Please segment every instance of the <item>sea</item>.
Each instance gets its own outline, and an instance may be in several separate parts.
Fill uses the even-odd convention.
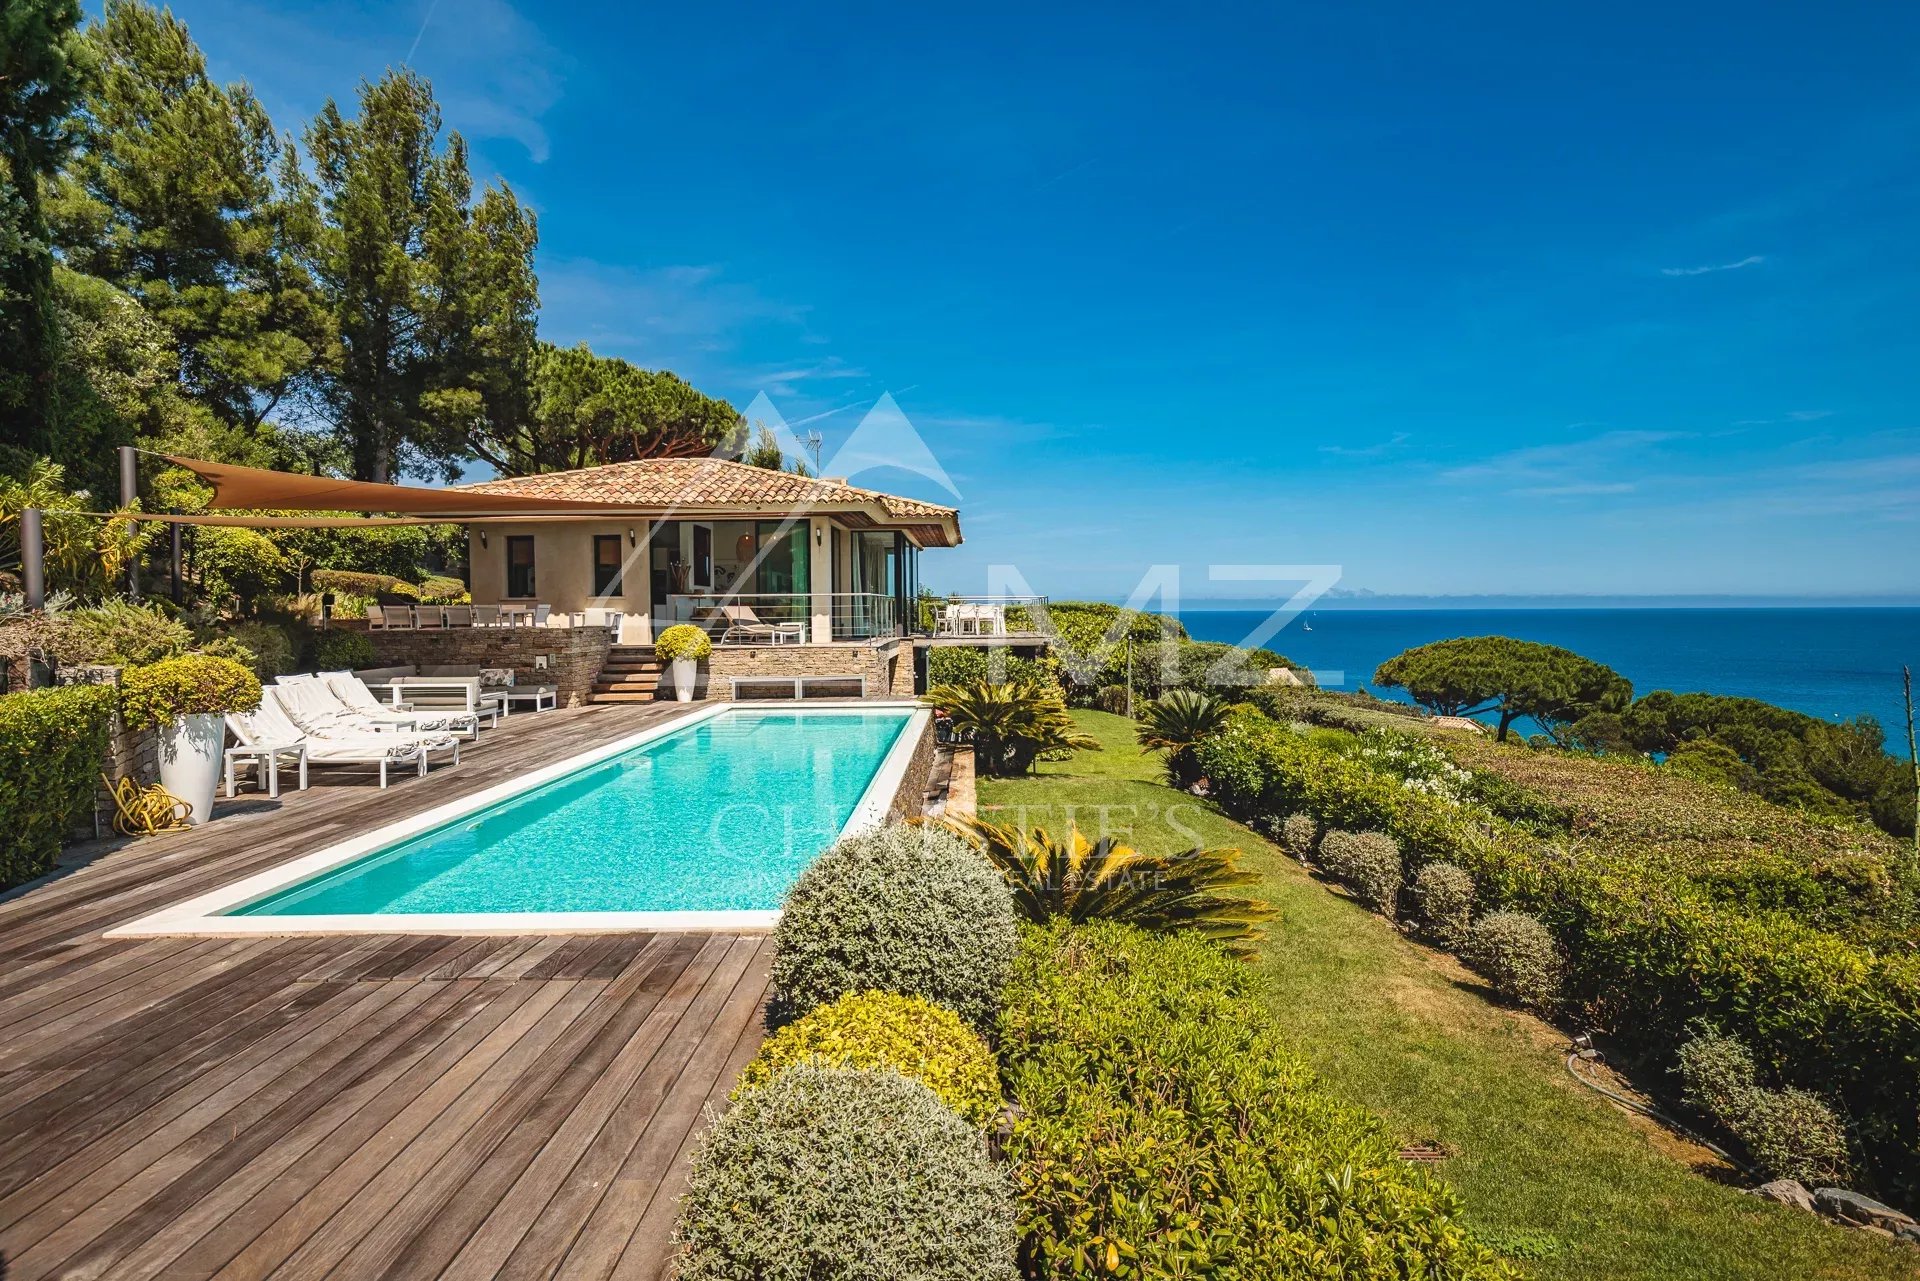
[[[1872,715],[1886,732],[1889,750],[1906,755],[1902,664],[1920,669],[1920,607],[1856,607],[1399,609],[1343,606],[1309,610],[1261,644],[1314,671],[1326,687],[1404,700],[1403,692],[1373,686],[1373,671],[1383,661],[1413,646],[1455,637],[1498,635],[1558,645],[1607,665],[1632,681],[1636,696],[1660,689],[1751,697],[1833,721]],[[1178,615],[1193,639],[1243,644],[1273,616],[1266,610],[1186,608]]]

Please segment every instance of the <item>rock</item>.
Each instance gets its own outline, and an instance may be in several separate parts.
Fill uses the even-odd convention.
[[[1870,1226],[1907,1239],[1920,1239],[1920,1222],[1903,1212],[1860,1194],[1839,1188],[1819,1188],[1813,1192],[1818,1208],[1825,1213],[1852,1224]]]
[[[1798,1180],[1782,1179],[1766,1183],[1750,1190],[1750,1194],[1784,1205],[1815,1213],[1817,1207],[1815,1197]]]

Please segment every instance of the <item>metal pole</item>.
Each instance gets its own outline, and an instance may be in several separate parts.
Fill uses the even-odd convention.
[[[181,604],[183,597],[182,568],[183,544],[183,527],[177,523],[173,523],[170,532],[170,597],[174,604]]]
[[[125,509],[133,507],[138,502],[137,475],[137,450],[130,446],[121,446],[118,451],[120,482],[120,508]],[[137,551],[129,560],[127,573],[128,577],[128,595],[134,599],[139,599],[138,556]]]
[[[28,507],[21,512],[21,549],[25,603],[28,609],[44,609],[45,599],[45,549],[41,510]]]

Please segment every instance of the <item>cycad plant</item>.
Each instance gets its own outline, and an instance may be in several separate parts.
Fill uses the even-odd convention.
[[[1018,912],[1035,923],[1062,916],[1077,923],[1102,917],[1161,932],[1193,931],[1221,943],[1237,955],[1249,955],[1261,934],[1257,924],[1271,918],[1274,911],[1264,902],[1223,892],[1258,882],[1258,874],[1238,869],[1239,850],[1194,848],[1175,855],[1146,854],[1109,836],[1090,843],[1074,826],[1058,841],[1038,827],[1027,832],[973,818],[950,820],[950,825],[994,863],[1011,887]]]
[[[924,700],[947,713],[956,738],[974,745],[977,770],[985,775],[1015,775],[1027,773],[1037,759],[1061,757],[1075,750],[1099,750],[1099,742],[1076,728],[1057,692],[1035,682],[981,683],[940,685],[928,691]]]
[[[1163,753],[1163,769],[1170,784],[1184,789],[1192,786],[1200,778],[1195,749],[1200,742],[1218,732],[1224,725],[1230,708],[1224,701],[1201,692],[1182,688],[1169,690],[1142,710],[1137,737],[1143,748]]]

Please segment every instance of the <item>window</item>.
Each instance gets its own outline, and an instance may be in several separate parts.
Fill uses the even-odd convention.
[[[620,535],[598,535],[593,537],[593,596],[598,597],[623,596],[622,577],[622,556]]]
[[[510,598],[533,598],[535,592],[534,536],[509,536],[506,540],[507,567],[506,584],[506,596]]]

